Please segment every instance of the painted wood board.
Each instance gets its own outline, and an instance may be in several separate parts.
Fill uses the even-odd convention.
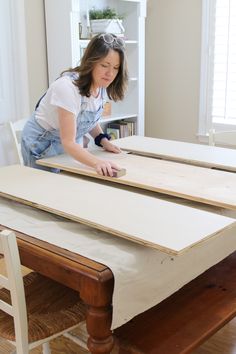
[[[183,198],[212,205],[223,207],[229,209],[236,210],[236,174],[231,172],[220,171],[212,169],[169,161],[156,159],[124,153],[118,154],[113,154],[100,150],[92,150],[92,153],[98,157],[108,160],[112,160],[122,167],[126,168],[126,173],[123,177],[115,178],[107,177],[98,175],[95,170],[80,163],[67,155],[60,155],[44,159],[38,160],[39,165],[57,168],[74,173],[85,175],[118,183],[136,187]]]
[[[195,165],[216,168],[236,172],[236,149],[231,149],[199,144],[188,143],[171,140],[159,139],[140,136],[131,136],[124,138],[114,140],[114,144],[120,147],[121,149],[147,156],[151,156],[171,160],[183,162]]]
[[[155,195],[151,196],[79,178],[49,172],[18,165],[14,165],[0,168],[0,195],[7,198],[41,209],[90,226],[150,247],[158,249],[167,253],[178,254],[204,241],[219,236],[223,229],[235,227],[235,220],[223,216],[159,199]]]

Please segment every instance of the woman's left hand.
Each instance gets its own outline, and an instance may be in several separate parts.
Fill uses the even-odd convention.
[[[103,140],[102,138],[101,144],[103,148],[107,151],[115,153],[121,153],[121,149],[117,146],[112,144],[108,139],[104,138]]]

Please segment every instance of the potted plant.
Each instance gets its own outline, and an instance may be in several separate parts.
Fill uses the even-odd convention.
[[[121,36],[123,35],[125,30],[124,29],[122,22],[123,16],[117,14],[115,10],[109,7],[107,7],[103,9],[98,9],[92,8],[89,12],[90,24],[91,28],[91,32],[95,34],[98,33],[104,33],[109,32]]]

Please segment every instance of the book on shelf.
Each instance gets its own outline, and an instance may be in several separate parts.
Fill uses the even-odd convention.
[[[128,128],[128,136],[131,136],[135,134],[136,124],[135,122],[128,120],[123,120],[123,122],[127,124]]]
[[[120,133],[119,129],[111,128],[108,127],[106,131],[108,135],[109,134],[111,136],[111,140],[118,139],[120,138]]]
[[[117,134],[115,135],[120,137],[119,138],[128,137],[126,136],[134,135],[135,133],[135,122],[123,120],[121,120],[119,121],[113,122],[108,124],[107,129],[107,133],[110,134],[109,131],[114,131],[112,132]],[[117,140],[118,137],[116,137]]]

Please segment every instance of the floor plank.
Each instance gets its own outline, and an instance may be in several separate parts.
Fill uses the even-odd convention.
[[[232,321],[219,331],[206,342],[196,350],[192,354],[236,354],[236,319],[232,320]],[[63,337],[60,337],[50,342],[52,354],[88,354],[89,352],[79,346],[68,339]],[[0,353],[10,354],[13,347],[4,341],[0,339]],[[41,348],[37,348],[33,350],[32,349],[31,354],[42,354]],[[167,354],[166,352],[162,354]]]
[[[195,350],[193,354],[236,354],[236,317],[207,341],[197,349]]]

